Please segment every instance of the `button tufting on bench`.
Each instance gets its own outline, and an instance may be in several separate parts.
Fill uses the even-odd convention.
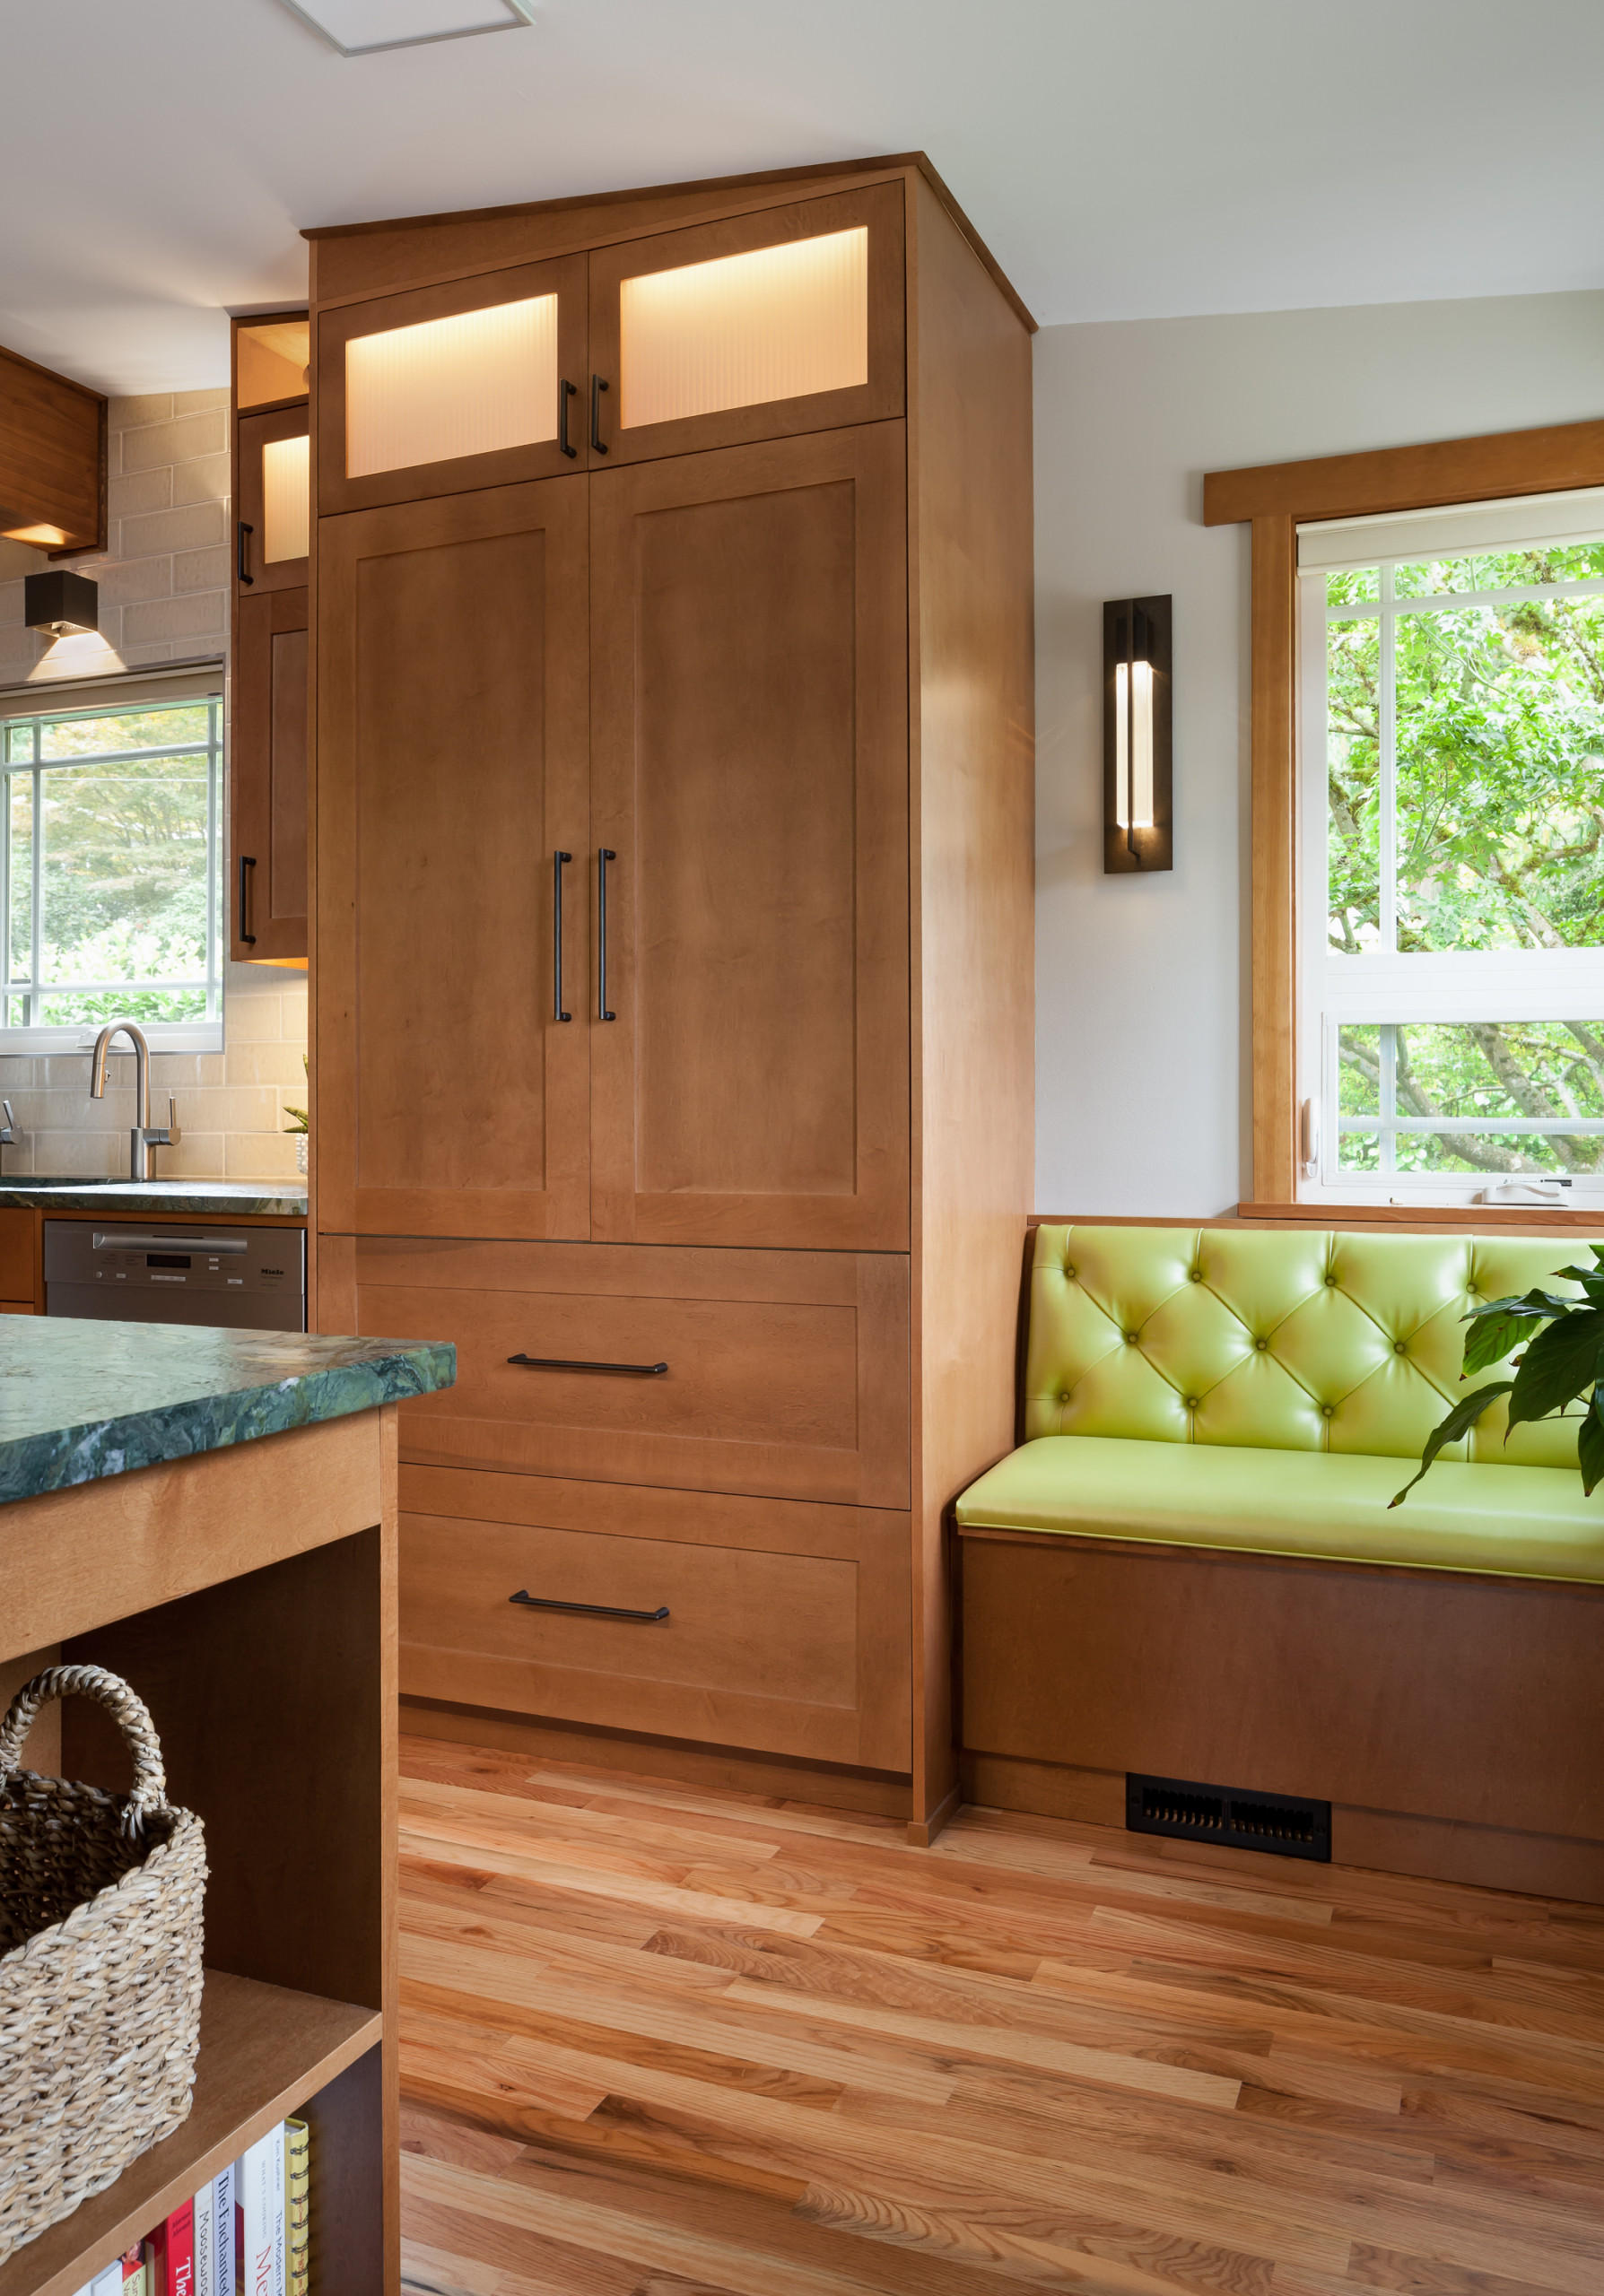
[[[1504,1403],[1442,1460],[1400,1509],[1389,1504],[1418,1465],[1425,1440],[1459,1395],[1465,1298],[1518,1295],[1534,1284],[1572,1290],[1554,1271],[1564,1248],[1524,1238],[1281,1231],[1222,1227],[1181,1267],[1172,1230],[1079,1226],[1071,1248],[1061,1226],[1038,1231],[1034,1267],[1055,1274],[1072,1248],[1084,1284],[1041,1284],[1031,1292],[1024,1442],[958,1500],[959,1527],[1007,1529],[1586,1582],[1604,1595],[1604,1507],[1583,1493],[1576,1469],[1576,1419],[1518,1426],[1508,1441]],[[1392,1354],[1401,1376],[1375,1378],[1379,1355]],[[1274,1378],[1252,1370],[1249,1357],[1276,1361]],[[1134,1316],[1131,1328],[1109,1303],[1123,1300]],[[1340,1300],[1321,1308],[1320,1291],[1338,1291]],[[1468,1248],[1477,1274],[1466,1283]]]

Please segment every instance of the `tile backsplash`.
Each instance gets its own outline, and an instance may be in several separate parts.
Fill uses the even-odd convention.
[[[23,624],[23,579],[0,581],[0,684],[39,685],[227,651],[229,611],[228,391],[218,389],[112,399],[109,412],[109,549],[63,561],[100,583],[100,633],[50,644]],[[285,1104],[306,1106],[307,985],[305,973],[273,967],[226,965],[223,1053],[153,1055],[153,1121],[162,1121],[170,1094],[185,1136],[177,1147],[153,1151],[154,1170],[162,1177],[294,1179],[296,1139],[283,1131]],[[126,1176],[135,1103],[132,1055],[116,1055],[104,1100],[90,1099],[87,1052],[36,1057],[0,1056],[0,1090],[14,1105],[18,1144],[0,1151],[0,1166],[15,1175]]]
[[[304,975],[275,969],[230,964],[225,983],[225,1051],[214,1054],[152,1053],[153,1123],[164,1122],[170,1095],[184,1135],[178,1146],[152,1152],[157,1177],[296,1179],[296,1137],[283,1130],[285,1106],[306,1107],[307,987]],[[128,1173],[128,1132],[135,1121],[134,1057],[125,1049],[114,1052],[109,1090],[99,1102],[90,1098],[88,1053],[0,1057],[0,1091],[13,1101],[18,1141],[0,1152],[4,1171],[18,1175],[120,1178]]]

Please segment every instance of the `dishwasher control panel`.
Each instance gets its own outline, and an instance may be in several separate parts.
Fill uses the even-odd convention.
[[[305,1237],[301,1229],[186,1223],[168,1230],[133,1222],[47,1220],[43,1226],[47,1313],[53,1316],[304,1330]]]

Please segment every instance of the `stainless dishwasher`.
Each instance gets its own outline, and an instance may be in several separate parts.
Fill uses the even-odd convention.
[[[295,1331],[305,1330],[305,1233],[301,1229],[186,1222],[170,1230],[141,1225],[137,1219],[121,1222],[47,1220],[44,1224],[46,1313],[53,1317]]]

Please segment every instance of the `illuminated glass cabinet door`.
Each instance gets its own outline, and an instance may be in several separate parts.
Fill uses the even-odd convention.
[[[320,317],[318,346],[318,499],[322,512],[371,507],[576,472],[587,467],[584,257],[516,268],[344,307]]]
[[[591,371],[587,412],[594,467],[899,416],[904,412],[903,187],[899,183],[785,205],[597,251],[590,257]]]
[[[234,550],[236,590],[241,599],[305,587],[309,579],[309,489],[308,406],[304,402],[270,413],[240,414],[237,424],[237,493]]]

